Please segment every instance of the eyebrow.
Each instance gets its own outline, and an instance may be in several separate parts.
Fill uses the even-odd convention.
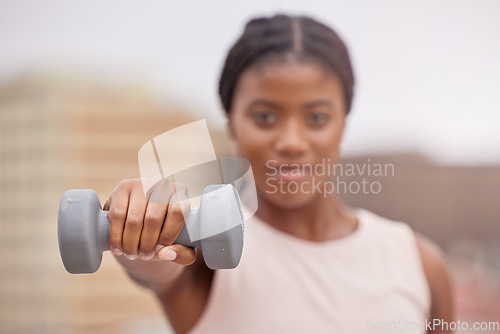
[[[328,100],[314,100],[316,101],[307,102],[300,108],[307,109],[319,106],[325,106],[334,107],[334,105]],[[262,105],[265,106],[273,108],[280,109],[280,105],[270,101],[261,99],[256,99],[258,100],[253,100],[249,105],[249,107]]]
[[[249,107],[263,105],[268,107],[275,108],[279,109],[281,107],[277,104],[267,100],[257,99],[258,100],[253,100],[249,105]]]
[[[326,100],[318,100],[310,102],[309,102],[303,105],[302,107],[306,109],[309,108],[320,106],[328,106],[333,108],[334,106],[330,101]]]

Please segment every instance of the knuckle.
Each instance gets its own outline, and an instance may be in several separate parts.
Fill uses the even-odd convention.
[[[132,179],[123,179],[125,180],[121,180],[118,184],[116,188],[117,189],[121,189],[119,190],[126,189],[129,187],[131,180]]]
[[[186,218],[190,211],[191,205],[190,201],[187,199],[183,200],[181,200],[179,204],[180,204],[181,211],[182,211]]]
[[[157,210],[149,210],[146,214],[145,219],[145,223],[152,224],[162,223],[163,221],[163,214],[161,211]]]
[[[108,217],[110,220],[111,221],[122,221],[124,220],[126,216],[126,212],[124,209],[116,207],[112,207],[109,211],[108,213]]]
[[[161,204],[167,204],[169,199],[173,192],[169,179],[163,179],[154,184],[148,191],[148,197],[150,202]]]
[[[143,187],[143,181],[140,179],[131,179],[130,182],[130,187],[134,189],[142,189]]]
[[[181,209],[181,205],[177,204],[170,204],[168,210],[168,215],[170,215],[170,217],[176,220],[179,220],[184,221],[184,217],[182,207]]]
[[[143,223],[143,221],[142,217],[137,214],[129,214],[127,218],[127,223],[126,221],[127,226],[133,228],[137,228],[142,227]]]
[[[116,190],[121,191],[130,192],[134,189],[136,189],[139,185],[143,185],[142,184],[140,179],[125,179],[121,181],[120,181],[116,189]]]

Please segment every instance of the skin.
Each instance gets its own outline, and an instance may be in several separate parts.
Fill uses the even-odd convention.
[[[271,193],[274,189],[269,174],[276,168],[293,164],[316,164],[327,158],[332,162],[337,161],[346,119],[345,103],[342,86],[337,76],[314,63],[300,63],[288,57],[284,63],[250,67],[241,74],[235,90],[232,109],[228,118],[228,127],[233,138],[237,141],[239,154],[251,162],[255,178],[259,204],[257,214],[265,222],[282,231],[303,239],[320,242],[344,237],[356,230],[358,223],[355,214],[333,194],[325,196],[308,187],[313,176],[297,169],[283,169],[274,176],[286,183],[292,180],[304,186],[300,192]],[[164,194],[171,194],[168,203],[150,204],[144,196],[140,180],[125,180],[116,187],[105,204],[110,220],[110,245],[119,261],[136,282],[155,291],[175,331],[179,333],[187,332],[196,322],[204,311],[212,283],[213,272],[204,265],[201,252],[197,254],[188,248],[172,244],[184,224],[182,212],[190,209],[182,200],[187,198],[187,192],[180,184],[174,192],[169,193],[169,186],[162,187]],[[432,296],[431,317],[453,322],[452,302],[448,277],[443,255],[436,245],[421,235],[416,234],[417,245]],[[141,251],[145,254],[137,260],[132,260],[120,255],[122,251],[132,255]],[[176,251],[176,257],[171,261],[165,260],[168,249]],[[168,217],[162,230],[162,217]],[[316,182],[326,181],[315,175]],[[267,161],[273,161],[273,166],[269,166]]]

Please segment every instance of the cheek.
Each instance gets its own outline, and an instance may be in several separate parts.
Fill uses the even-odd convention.
[[[268,172],[266,163],[268,162],[270,154],[272,150],[272,133],[260,130],[248,121],[244,122],[240,119],[238,123],[235,123],[234,132],[237,143],[238,156],[244,158],[250,162],[256,183],[257,190],[261,193],[266,191],[267,187],[265,183],[267,178],[266,173]]]
[[[265,164],[267,160],[268,153],[270,152],[270,144],[261,137],[249,134],[242,139],[239,139],[237,147],[238,149],[238,155],[248,160],[251,164],[254,171],[259,171],[265,168]]]
[[[237,143],[238,155],[249,160],[252,165],[252,168],[257,168],[260,161],[265,158],[263,152],[266,152],[270,149],[269,138],[255,127],[250,121],[246,120],[242,117],[235,118],[234,127],[234,135]]]
[[[310,137],[311,142],[315,143],[315,147],[318,154],[323,156],[332,158],[337,156],[339,151],[340,144],[342,139],[343,131],[343,127],[339,125],[334,125],[336,126],[329,127],[320,131],[311,132]]]

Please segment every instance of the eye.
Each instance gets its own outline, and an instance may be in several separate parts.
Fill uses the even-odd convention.
[[[307,119],[308,123],[310,123],[314,125],[319,125],[323,124],[327,122],[330,116],[324,113],[312,113],[308,115],[307,114]]]
[[[271,112],[263,111],[265,112],[258,112],[253,114],[253,119],[258,123],[266,125],[270,125],[274,123],[275,123],[277,118],[275,114]]]

